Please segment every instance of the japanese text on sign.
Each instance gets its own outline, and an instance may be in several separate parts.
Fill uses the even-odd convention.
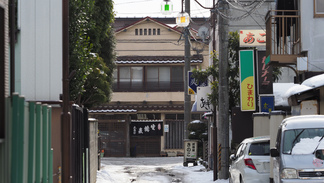
[[[241,50],[239,55],[240,63],[240,86],[241,110],[244,111],[255,111],[255,89],[254,68],[254,54],[253,50]]]
[[[185,157],[188,158],[196,158],[197,156],[197,142],[195,141],[185,141]]]
[[[265,46],[266,44],[266,35],[265,31],[261,30],[241,30],[240,33],[240,47],[248,47],[261,46]]]
[[[136,136],[161,136],[163,135],[162,122],[132,122],[130,126],[131,134],[131,135]]]

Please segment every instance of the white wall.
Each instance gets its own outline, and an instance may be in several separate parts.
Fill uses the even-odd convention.
[[[307,0],[300,0],[301,25],[301,33],[302,51],[308,51],[308,71],[323,71],[324,69],[324,54],[323,50],[324,34],[324,18],[314,18],[314,8],[313,1]]]
[[[18,28],[20,32],[16,46],[16,91],[25,96],[27,100],[59,100],[59,96],[62,92],[62,1],[40,0],[18,0]]]

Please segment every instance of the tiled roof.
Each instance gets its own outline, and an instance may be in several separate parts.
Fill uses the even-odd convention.
[[[180,35],[181,33],[181,32],[175,28],[173,27],[168,26],[168,25],[158,21],[150,17],[147,17],[143,18],[135,22],[134,22],[130,25],[128,25],[124,27],[117,30],[116,29],[116,33],[118,33],[124,30],[125,29],[126,29],[142,22],[149,20],[167,28],[171,30],[175,30],[174,31],[179,33]]]
[[[98,106],[93,108],[88,111],[91,113],[136,113],[140,111],[146,111],[150,110],[155,111],[177,110],[181,110],[180,111],[184,110],[184,106],[182,105],[110,105],[106,106]]]
[[[173,64],[184,63],[185,61],[183,56],[119,56],[118,58],[117,56],[116,64]],[[202,63],[203,61],[203,60],[202,56],[198,55],[193,55],[195,56],[191,56],[191,63]]]
[[[114,110],[102,109],[100,110],[89,110],[90,113],[136,113],[137,111],[138,110],[130,109],[120,109]]]

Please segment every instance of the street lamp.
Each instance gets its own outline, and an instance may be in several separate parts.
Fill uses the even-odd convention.
[[[176,24],[180,27],[187,27],[189,25],[190,21],[190,17],[188,13],[184,12],[181,12],[177,15],[176,20]]]
[[[161,3],[161,10],[162,14],[167,15],[169,15],[173,13],[173,3],[169,0],[163,0]]]
[[[183,4],[184,0],[182,0],[181,7],[181,12],[179,13],[178,14],[176,18],[176,22],[177,26],[182,27],[187,27],[190,23],[190,17],[188,12],[190,12],[190,1],[186,0],[188,1],[186,2],[188,5],[188,11],[186,8],[186,11],[183,10]],[[187,6],[185,7],[187,8]]]

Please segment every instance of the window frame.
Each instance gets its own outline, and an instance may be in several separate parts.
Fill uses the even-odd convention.
[[[132,67],[133,68],[139,67],[142,68],[142,78],[141,85],[143,88],[144,80],[144,67],[142,66],[120,66],[122,67],[118,67],[117,70],[117,83],[116,83],[118,88],[122,88],[124,86],[129,86],[125,88],[127,88],[131,90],[132,90],[135,85],[133,85],[137,82],[133,82],[135,81],[133,80],[138,78],[134,78],[133,71]],[[120,77],[121,71],[120,73],[121,68],[128,68],[130,75],[129,82],[122,82],[120,81],[121,79],[121,75]],[[115,82],[116,78],[114,78],[114,80]],[[139,81],[138,83],[140,83]]]
[[[313,0],[313,3],[314,7],[313,5],[314,9],[313,7],[314,14],[314,18],[324,18],[324,8],[323,11],[322,13],[317,13],[316,10],[317,8],[316,7],[317,1],[321,1],[319,0]],[[323,1],[324,4],[324,0],[320,0]]]
[[[129,91],[140,92],[138,91],[144,92],[142,91],[151,92],[166,92],[164,91],[170,92],[174,91],[175,92],[183,92],[184,88],[183,86],[184,82],[183,83],[184,78],[183,74],[184,70],[184,66],[180,65],[163,65],[159,66],[155,65],[142,66],[130,65],[129,66],[125,65],[120,65],[122,66],[117,66],[116,73],[114,71],[114,91],[123,92]],[[130,80],[129,82],[125,80],[127,78],[121,78],[125,75],[120,72],[124,68],[128,68],[128,70],[132,70],[130,69],[134,67],[141,67],[142,69],[142,84],[137,86],[133,84],[132,79],[132,71],[129,71],[130,76]],[[164,82],[163,79],[161,80],[161,76],[159,72],[160,68],[168,68],[170,72],[167,74],[169,74],[169,78],[167,82]],[[158,69],[157,73],[158,75],[156,79],[150,81],[148,77],[148,72],[149,68],[151,68]],[[182,78],[179,78],[180,75],[175,75],[174,76],[173,71],[175,67],[178,67],[182,69],[182,75],[181,73]],[[125,79],[123,80],[125,81],[121,82],[122,79]],[[175,71],[176,71],[180,69],[176,69]],[[153,83],[155,84],[153,87]],[[177,78],[174,77],[177,76]]]

